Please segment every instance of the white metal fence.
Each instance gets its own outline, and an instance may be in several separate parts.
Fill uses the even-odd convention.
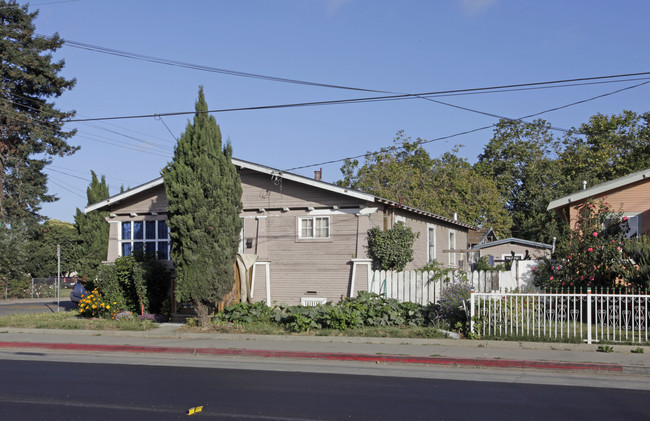
[[[528,336],[554,338],[578,338],[589,343],[601,341],[624,342],[648,342],[648,335],[650,296],[646,294],[599,294],[588,291],[585,293],[528,293],[472,292],[470,302],[472,331],[480,330],[482,335],[491,336]]]

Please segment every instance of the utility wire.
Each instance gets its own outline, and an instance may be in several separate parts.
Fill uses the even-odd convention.
[[[211,72],[243,77],[310,86],[333,88],[346,90],[392,94],[398,94],[397,92],[382,90],[370,89],[306,81],[246,72],[232,70],[183,62],[129,52],[66,39],[63,44],[76,48],[133,59],[147,61],[162,64],[182,67]],[[649,72],[634,73],[580,78],[532,83],[527,85],[529,86],[572,82],[636,76],[645,75],[649,75]],[[511,85],[482,88],[473,88],[468,90],[498,89],[510,86]]]
[[[600,95],[561,106],[548,109],[521,117],[517,119],[513,119],[505,117],[499,117],[507,120],[517,122],[521,122],[525,119],[537,116],[554,111],[587,102],[641,86],[650,83],[649,81],[638,84]],[[348,160],[369,157],[380,152],[367,152],[364,154],[302,166],[282,170],[287,172],[302,169],[320,166],[342,162]],[[428,140],[422,140],[418,142],[414,142],[414,145],[419,145],[431,143],[456,137],[492,128],[494,125],[492,124],[461,132]],[[382,149],[385,151],[393,151],[403,149],[403,146],[397,146],[393,145]],[[584,134],[580,132],[564,129],[549,127],[552,129],[567,132],[572,132],[576,134]]]
[[[567,79],[563,80],[504,85],[480,88],[472,88],[429,92],[412,94],[403,94],[347,99],[283,104],[210,110],[202,111],[202,113],[218,113],[238,111],[266,110],[270,109],[291,108],[313,106],[334,105],[354,103],[376,102],[380,101],[393,100],[414,99],[438,95],[461,93],[490,91],[494,89],[501,89],[521,87],[527,87],[581,81],[609,79],[619,77],[624,77],[644,75],[650,75],[650,72],[629,74],[602,76],[586,78]],[[196,114],[196,111],[186,111],[182,112],[174,112],[151,114],[104,117],[77,119],[70,119],[66,122],[102,121],[107,120],[150,118],[156,117],[186,115]]]
[[[72,47],[121,57],[150,62],[166,65],[186,68],[203,71],[228,75],[294,84],[310,86],[331,88],[356,91],[380,93],[392,93],[392,92],[370,89],[358,88],[340,85],[312,82],[272,76],[226,69],[207,66],[172,60],[150,56],[84,43],[66,39],[64,45]]]

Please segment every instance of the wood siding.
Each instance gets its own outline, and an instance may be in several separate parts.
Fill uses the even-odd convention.
[[[650,179],[644,180],[613,190],[604,193],[600,196],[593,198],[594,202],[598,202],[602,197],[607,204],[608,202],[613,212],[637,213],[641,214],[641,232],[647,235],[650,231]],[[584,200],[571,205],[569,208],[570,225],[572,229],[576,230],[576,225],[579,206],[586,201]]]
[[[269,175],[242,169],[240,173],[243,191],[242,200],[245,209],[277,209],[286,208],[327,207],[338,206],[342,207],[359,206],[361,201],[351,197],[291,181],[279,178],[275,180]]]
[[[115,205],[109,205],[109,211],[120,214],[139,213],[145,213],[158,212],[162,213],[166,212],[168,203],[164,185],[159,185],[125,200]]]
[[[308,211],[292,211],[288,212],[269,212],[264,219],[259,220],[260,224],[265,224],[267,247],[267,256],[259,256],[260,260],[271,262],[271,304],[282,303],[293,305],[300,304],[300,297],[316,297],[325,298],[329,301],[338,301],[340,297],[348,295],[351,272],[351,260],[356,249],[357,235],[357,216],[353,214],[330,215],[330,239],[320,239],[310,240],[298,238],[298,217],[310,216]],[[256,283],[253,300],[258,301],[267,299],[264,284],[264,274],[256,270]]]

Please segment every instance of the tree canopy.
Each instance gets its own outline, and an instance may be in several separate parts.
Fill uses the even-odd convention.
[[[40,225],[38,230],[28,243],[27,248],[29,258],[25,261],[25,270],[33,277],[51,277],[57,275],[58,268],[57,245],[60,246],[60,267],[62,276],[68,276],[76,270],[77,260],[77,245],[78,237],[74,226],[69,223],[57,220],[49,220]]]
[[[192,302],[200,318],[232,289],[234,282],[233,266],[238,248],[242,222],[240,218],[242,187],[236,168],[232,163],[232,147],[229,142],[223,147],[219,126],[213,116],[207,113],[208,108],[202,88],[200,88],[194,119],[187,126],[175,148],[173,160],[164,171],[165,186],[168,199],[168,224],[173,245],[171,255],[177,274],[176,296],[178,300]]]
[[[9,225],[33,227],[43,218],[39,215],[40,203],[56,200],[55,196],[47,193],[47,177],[43,171],[51,156],[62,156],[74,153],[77,149],[66,142],[76,131],[65,131],[63,127],[66,119],[74,115],[73,111],[65,112],[58,110],[50,99],[58,97],[75,85],[75,79],[68,80],[58,75],[64,66],[64,61],[53,61],[52,54],[64,43],[57,33],[50,37],[36,36],[34,22],[38,12],[28,12],[28,7],[19,5],[14,1],[0,0],[0,224],[4,227]]]
[[[559,170],[558,154],[560,150],[560,143],[551,132],[550,124],[542,120],[537,120],[531,124],[502,119],[496,126],[492,137],[485,147],[474,167],[478,173],[494,181],[497,185],[501,195],[506,199],[505,206],[512,219],[512,236],[537,241],[551,242],[553,237],[559,235],[565,225],[556,220],[553,213],[546,211],[549,202],[557,197],[562,175]]]
[[[509,231],[511,220],[504,206],[504,201],[492,179],[482,176],[464,159],[457,156],[458,149],[445,153],[438,158],[431,158],[427,151],[421,146],[421,138],[413,141],[402,132],[398,132],[394,140],[395,146],[382,149],[375,153],[369,153],[361,166],[357,160],[347,160],[342,167],[343,179],[338,181],[338,185],[359,190],[444,216],[451,217],[456,213],[460,220],[477,226],[492,227],[498,233],[502,235]]]

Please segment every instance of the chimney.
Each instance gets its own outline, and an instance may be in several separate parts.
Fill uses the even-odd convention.
[[[322,177],[322,167],[321,169],[314,171],[314,179],[318,181],[320,181]]]

